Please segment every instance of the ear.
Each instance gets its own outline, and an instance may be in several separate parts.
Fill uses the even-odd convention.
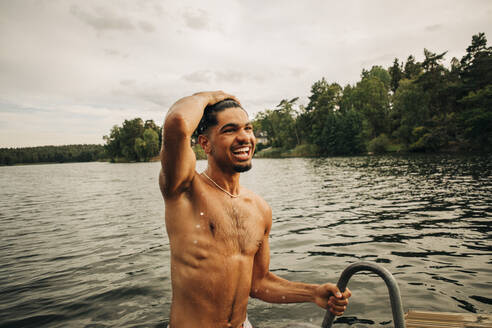
[[[209,154],[211,150],[211,144],[209,138],[205,135],[202,134],[198,136],[198,142],[206,154]]]

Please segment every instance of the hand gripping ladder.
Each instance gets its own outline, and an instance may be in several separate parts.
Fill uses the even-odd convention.
[[[358,262],[360,263],[355,263],[347,267],[342,273],[337,284],[337,286],[341,292],[344,292],[350,278],[356,273],[362,271],[370,271],[380,276],[386,283],[389,293],[393,317],[394,325],[395,328],[405,328],[404,315],[399,289],[395,279],[387,269],[373,263],[367,262]],[[335,316],[327,309],[322,325],[322,328],[331,328]]]

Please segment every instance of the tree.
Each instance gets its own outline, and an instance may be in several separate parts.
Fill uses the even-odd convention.
[[[146,146],[145,141],[141,138],[139,137],[135,139],[134,144],[134,150],[136,154],[137,158],[137,161],[141,161],[143,160],[148,161],[146,160],[147,156],[146,151]]]
[[[311,135],[308,139],[317,146],[322,155],[343,155],[359,153],[363,148],[361,141],[362,121],[362,117],[354,109],[353,88],[349,85],[343,89],[339,84],[335,83],[329,84],[324,78],[314,83],[311,89],[310,101],[305,111],[301,113],[298,118],[300,127],[302,125],[301,131],[310,131]],[[310,126],[313,129],[306,129]]]
[[[146,129],[150,128],[156,132],[158,136],[158,143],[160,149],[162,142],[162,128],[157,125],[153,120],[146,120],[144,125],[144,129]]]
[[[147,161],[158,154],[160,147],[160,137],[161,127],[155,124],[153,120],[147,120],[144,125],[142,118],[137,118],[124,121],[122,127],[115,125],[112,129],[109,136],[105,136],[102,138],[106,141],[105,147],[113,162],[118,158],[124,159],[128,161]]]
[[[416,141],[413,134],[414,127],[422,126],[429,118],[429,99],[420,85],[414,82],[415,80],[404,79],[400,81],[400,85],[393,99],[393,112],[399,121],[399,128],[394,132],[394,136],[396,137],[408,147],[411,144]]]
[[[261,112],[256,115],[254,122],[254,126],[257,131],[261,131],[265,133],[268,140],[272,147],[277,147],[285,149],[289,149],[293,148],[300,143],[299,135],[297,130],[295,116],[296,112],[293,107],[298,98],[294,98],[290,100],[283,99],[274,110],[266,110],[265,112]]]
[[[147,161],[151,158],[158,155],[160,147],[159,142],[159,136],[155,129],[154,129],[149,128],[144,131],[143,138],[146,146],[145,151],[146,156],[145,159]]]
[[[310,100],[306,108],[307,113],[310,113],[305,116],[310,118],[311,132],[310,141],[319,147],[322,153],[326,153],[330,152],[330,146],[334,145],[330,138],[334,139],[335,120],[334,122],[333,113],[339,109],[339,105],[342,94],[342,89],[340,85],[336,83],[329,84],[323,77],[322,79],[314,83],[311,88],[311,94],[309,97]]]
[[[329,84],[324,77],[321,80],[317,81],[312,85],[311,90],[311,94],[309,97],[309,102],[306,108],[307,111],[311,111],[322,108],[330,108],[334,109],[342,95],[342,88],[336,83]]]
[[[132,161],[138,160],[139,158],[135,150],[135,140],[140,137],[142,137],[145,128],[143,122],[141,118],[136,118],[132,120],[125,120],[120,131],[120,142],[121,152],[126,159]]]
[[[411,79],[415,78],[419,76],[422,70],[422,68],[421,63],[415,61],[415,59],[411,54],[407,59],[407,60],[404,66],[404,72],[403,70],[404,75],[403,77],[407,79]]]
[[[387,71],[378,66],[374,66],[370,71],[363,71],[362,76],[362,80],[358,82],[353,91],[354,105],[356,109],[363,115],[364,121],[364,133],[369,140],[379,135],[388,131],[388,117],[390,106],[389,90],[391,77]]]
[[[397,58],[395,58],[392,66],[388,69],[391,79],[390,83],[392,92],[395,93],[399,85],[399,81],[403,78],[403,73],[402,66],[404,65],[400,65]]]
[[[120,142],[121,128],[116,125],[114,125],[110,132],[109,136],[106,135],[102,137],[105,142],[104,148],[110,157],[111,161],[114,162],[117,157],[119,157],[123,156],[122,152],[121,151],[122,148]]]

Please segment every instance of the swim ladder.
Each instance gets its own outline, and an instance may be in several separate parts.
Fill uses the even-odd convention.
[[[358,262],[347,267],[342,273],[337,284],[337,286],[341,292],[344,292],[350,278],[356,273],[362,271],[370,271],[375,273],[383,279],[388,289],[392,311],[394,324],[394,328],[405,328],[404,313],[399,289],[396,281],[390,272],[386,269],[373,263],[367,262]],[[331,328],[335,316],[327,309],[322,325],[322,328]]]

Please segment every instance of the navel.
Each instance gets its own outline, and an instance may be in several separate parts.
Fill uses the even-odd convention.
[[[212,222],[210,222],[209,225],[210,230],[213,236],[215,236],[215,230],[216,228],[214,223]]]

